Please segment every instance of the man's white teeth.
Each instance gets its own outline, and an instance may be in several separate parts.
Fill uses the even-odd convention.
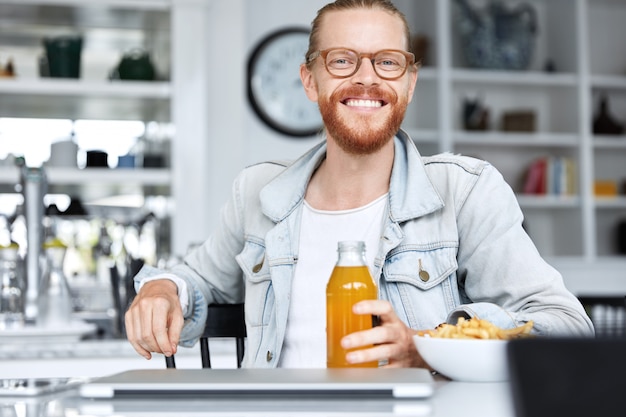
[[[364,107],[377,108],[382,106],[382,102],[375,100],[357,100],[351,99],[353,100],[347,100],[346,104],[347,106],[356,107]]]

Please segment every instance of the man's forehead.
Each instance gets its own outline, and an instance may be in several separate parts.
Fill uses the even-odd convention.
[[[339,46],[361,49],[365,47],[372,50],[392,48],[397,49],[406,49],[406,39],[403,22],[401,18],[386,11],[377,9],[350,9],[352,10],[333,11],[326,14],[320,22],[319,35],[320,49]]]

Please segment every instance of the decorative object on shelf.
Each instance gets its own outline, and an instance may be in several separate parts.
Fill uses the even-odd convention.
[[[617,252],[620,254],[626,255],[626,219],[622,219],[619,223],[618,221],[616,235],[617,233]]]
[[[43,44],[45,49],[45,62],[42,62],[41,75],[58,78],[80,78],[81,58],[83,39],[81,35],[67,35],[50,38],[46,36],[43,40]]]
[[[465,97],[463,103],[463,125],[465,130],[478,131],[484,131],[489,129],[489,110],[482,104],[482,100],[479,98],[472,99]]]
[[[156,71],[154,65],[148,52],[140,48],[135,48],[123,55],[118,65],[112,72],[110,77],[111,79],[130,80],[152,81],[156,79]]]
[[[15,77],[15,69],[14,65],[13,60],[12,58],[9,58],[4,65],[0,64],[0,78],[11,78]]]
[[[531,4],[522,3],[513,8],[506,7],[502,1],[492,0],[481,10],[472,6],[468,0],[454,0],[457,5],[458,27],[462,43],[461,47],[468,65],[476,68],[491,69],[524,70],[528,68],[533,57],[537,30],[537,14],[535,9]]]
[[[515,111],[506,111],[502,113],[501,127],[503,131],[512,132],[533,132],[537,129],[535,125],[536,119],[535,111],[530,110],[519,110]]]
[[[306,95],[299,76],[299,67],[304,61],[308,45],[309,30],[304,28],[285,28],[272,33],[261,40],[253,50],[248,61],[247,74],[247,92],[249,101],[255,113],[267,126],[284,135],[295,137],[306,137],[313,136],[320,132],[323,125],[317,104],[310,101]]]
[[[600,98],[598,111],[593,121],[593,134],[616,135],[620,135],[624,133],[624,125],[616,120],[611,113],[609,106],[608,98],[604,93]]]
[[[77,168],[77,161],[78,145],[71,139],[55,142],[50,145],[50,156],[46,164],[46,166]]]
[[[612,180],[606,180],[596,179],[594,182],[594,195],[600,197],[616,197],[618,194],[618,186],[616,181]]]
[[[544,71],[548,73],[556,73],[557,71],[557,67],[555,61],[552,59],[547,59],[544,65]]]
[[[146,132],[146,135],[139,138],[136,144],[132,149],[131,154],[135,155],[135,166],[140,166],[144,168],[163,168],[169,165],[167,158],[170,147],[170,140],[165,136],[157,131],[158,132]]]
[[[108,156],[107,152],[99,150],[90,150],[86,152],[86,163],[85,168],[108,168]]]
[[[118,161],[117,168],[128,168],[132,169],[136,167],[136,164],[135,155],[129,153],[129,154],[122,155],[118,156]]]

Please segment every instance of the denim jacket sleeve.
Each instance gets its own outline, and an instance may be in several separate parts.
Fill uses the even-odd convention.
[[[273,223],[262,214],[258,196],[261,188],[272,178],[285,168],[284,163],[272,162],[248,167],[239,174],[233,183],[230,197],[221,210],[218,226],[203,244],[185,256],[183,263],[175,266],[167,272],[175,275],[186,282],[189,301],[189,305],[184,313],[185,321],[180,343],[183,346],[193,346],[204,330],[209,303],[239,303],[244,301],[245,292],[245,279],[239,259],[247,240],[255,240],[255,236],[261,236],[263,231],[268,229]],[[145,277],[158,275],[166,272],[145,266],[135,278],[135,287]],[[246,311],[251,306],[246,305]]]
[[[566,289],[561,274],[547,263],[539,254],[534,244],[522,226],[523,216],[513,191],[494,167],[487,164],[472,187],[468,189],[467,196],[456,208],[460,240],[457,258],[459,267],[457,274],[459,287],[467,297],[463,304],[449,314],[449,321],[461,315],[468,317],[477,316],[507,329],[533,319],[535,333],[550,335],[593,335],[593,326],[576,297]]]
[[[233,184],[231,196],[220,212],[220,220],[219,225],[215,231],[200,247],[186,255],[182,263],[167,271],[184,280],[187,285],[189,304],[184,314],[185,322],[180,341],[181,346],[191,346],[195,344],[202,333],[206,322],[208,303],[235,303],[243,301],[244,294],[242,273],[235,259],[236,255],[241,252],[243,245],[243,236],[240,203],[240,189],[245,186],[246,175],[240,174]],[[165,271],[150,267],[145,265],[134,279],[136,288],[143,278],[161,274]]]

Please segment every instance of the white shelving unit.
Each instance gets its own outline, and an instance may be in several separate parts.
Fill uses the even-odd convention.
[[[0,56],[4,59],[14,54],[17,77],[0,79],[0,117],[11,117],[158,121],[176,126],[170,152],[171,165],[166,168],[130,169],[70,169],[50,167],[46,172],[51,189],[60,186],[65,190],[73,186],[79,194],[93,189],[109,189],[113,192],[131,186],[149,192],[155,189],[172,197],[175,204],[171,219],[171,251],[182,255],[190,243],[206,236],[202,207],[206,205],[211,190],[206,186],[207,193],[189,193],[188,187],[200,190],[200,179],[209,176],[207,165],[209,120],[207,79],[197,74],[209,75],[206,44],[197,40],[208,38],[210,1],[202,0],[32,0],[0,0],[3,26],[0,30]],[[35,52],[42,51],[41,37],[80,32],[84,38],[80,79],[41,78],[38,73]],[[142,47],[150,52],[159,78],[152,82],[108,80],[108,74],[117,65],[123,53],[135,47]],[[16,167],[0,167],[0,185],[14,185],[20,178]]]
[[[430,39],[425,65],[421,71],[414,100],[408,111],[405,127],[414,138],[421,152],[425,154],[445,151],[475,156],[489,161],[500,170],[516,193],[525,216],[525,226],[542,254],[563,273],[568,283],[575,291],[583,293],[626,293],[626,256],[617,252],[615,231],[618,222],[626,220],[626,196],[602,198],[594,196],[594,180],[607,179],[626,185],[626,135],[593,135],[592,129],[599,93],[606,93],[614,116],[626,123],[626,55],[621,53],[626,35],[626,2],[615,0],[513,0],[504,2],[510,8],[525,2],[531,4],[537,12],[539,25],[534,58],[529,69],[524,71],[502,71],[473,69],[464,62],[459,40],[456,0],[396,1],[407,16],[414,32],[426,35]],[[531,162],[540,156],[567,156],[576,163],[576,193],[565,196],[522,194],[524,176]],[[485,131],[465,131],[462,125],[462,105],[464,97],[479,97],[489,111],[489,128]],[[503,110],[533,110],[536,117],[536,131],[531,133],[503,132],[498,125]],[[487,0],[469,0],[477,10],[485,7]],[[543,71],[549,60],[554,66],[555,72]]]

